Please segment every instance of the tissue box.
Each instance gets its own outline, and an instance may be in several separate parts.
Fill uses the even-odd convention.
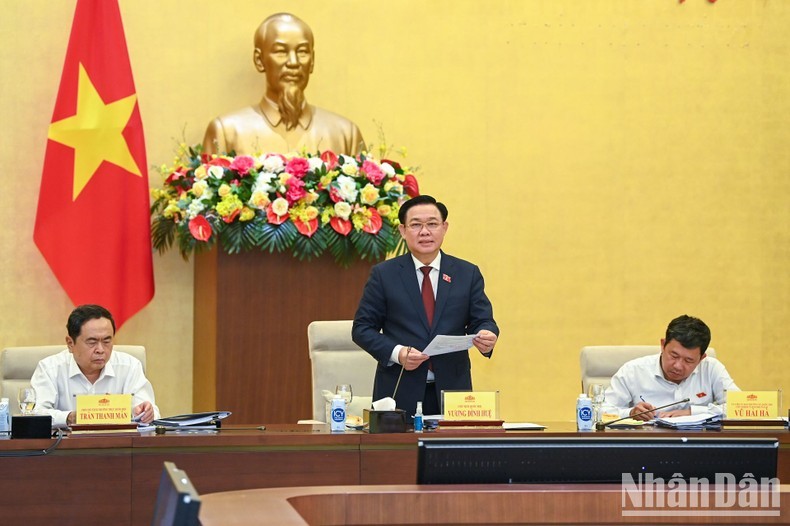
[[[363,423],[366,427],[368,432],[373,434],[384,433],[405,433],[407,430],[405,411],[399,409],[384,411],[380,411],[368,409],[363,409]]]

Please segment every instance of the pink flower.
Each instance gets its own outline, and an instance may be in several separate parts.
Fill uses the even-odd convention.
[[[309,169],[309,164],[307,160],[303,158],[299,157],[295,157],[291,159],[286,163],[285,171],[290,174],[301,179],[306,174]]]
[[[377,186],[380,185],[381,181],[384,179],[385,175],[377,164],[368,160],[365,160],[362,165],[361,169],[365,174],[370,182]]]
[[[298,179],[294,176],[288,180],[288,189],[285,196],[289,203],[291,204],[295,203],[301,199],[307,194],[304,188],[305,184],[303,180]]]
[[[230,169],[237,171],[242,177],[245,176],[254,165],[254,160],[251,156],[245,155],[241,155],[234,158],[230,165]]]

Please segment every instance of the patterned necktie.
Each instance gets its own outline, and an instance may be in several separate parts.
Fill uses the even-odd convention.
[[[423,301],[429,324],[430,326],[433,321],[435,301],[432,284],[429,275],[432,269],[430,266],[424,266],[419,269],[423,272],[424,276],[421,289]]]

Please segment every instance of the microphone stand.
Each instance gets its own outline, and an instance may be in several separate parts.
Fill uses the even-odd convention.
[[[617,422],[649,413],[662,409],[673,406],[685,403],[691,401],[687,397],[686,399],[668,404],[638,413],[634,415],[630,415],[607,422],[597,422],[595,426],[596,431],[602,431],[606,429],[606,427]]]

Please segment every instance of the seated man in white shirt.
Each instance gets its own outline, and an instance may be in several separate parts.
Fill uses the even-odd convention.
[[[651,420],[657,416],[670,417],[704,413],[723,414],[726,406],[726,391],[739,390],[722,363],[705,354],[711,339],[710,329],[701,319],[683,315],[671,321],[667,328],[665,338],[661,340],[661,354],[642,357],[630,361],[623,365],[612,378],[611,383],[605,394],[604,412],[617,413],[619,417],[631,416],[638,420]],[[659,411],[650,410],[687,398],[691,401]]]
[[[61,427],[75,423],[76,395],[89,394],[131,394],[133,402],[132,414],[144,423],[149,423],[160,416],[155,400],[152,386],[144,374],[141,361],[125,352],[113,352],[113,342],[115,334],[115,323],[110,311],[98,305],[83,305],[74,309],[68,318],[66,341],[68,348],[39,362],[31,380],[31,385],[36,390],[37,404],[36,413],[52,415],[53,426]]]

